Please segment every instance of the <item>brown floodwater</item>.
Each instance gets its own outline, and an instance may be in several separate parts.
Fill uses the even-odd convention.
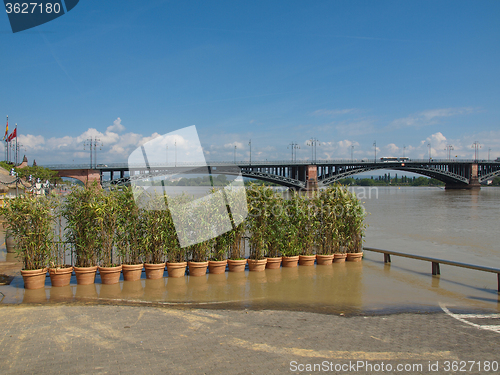
[[[258,272],[211,274],[201,277],[168,278],[166,271],[163,279],[146,281],[144,273],[141,280],[134,282],[121,282],[115,285],[101,285],[98,276],[94,285],[79,286],[73,277],[70,286],[52,289],[48,277],[44,289],[32,291],[24,290],[21,276],[16,277],[9,286],[0,286],[1,303],[103,302],[116,303],[129,303],[216,308],[298,310],[351,315],[355,314],[415,311],[428,312],[437,311],[443,305],[466,311],[477,310],[500,311],[496,274],[441,265],[441,276],[431,276],[431,263],[393,256],[391,265],[383,264],[383,255],[366,251],[362,262],[338,264],[327,266],[303,266]],[[365,246],[374,247],[500,268],[500,253],[497,229],[500,210],[500,189],[484,188],[480,192],[460,191],[452,192],[437,188],[403,188],[391,187],[368,190],[354,189],[370,214],[367,218],[368,227],[365,240]],[[4,247],[0,252],[0,261],[7,260]]]

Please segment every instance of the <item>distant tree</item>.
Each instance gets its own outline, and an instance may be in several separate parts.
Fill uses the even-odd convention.
[[[421,176],[417,178],[415,180],[415,176],[413,181],[412,186],[428,186],[429,184],[429,179],[426,177]]]
[[[61,181],[61,177],[57,176],[58,172],[39,166],[30,166],[22,168],[15,168],[15,170],[18,174],[18,176],[24,179],[29,179],[31,175],[33,182],[39,179],[43,183],[48,180],[49,182],[56,183]]]
[[[371,186],[375,185],[375,183],[372,179],[366,178],[364,178],[358,181],[358,185],[363,186]]]

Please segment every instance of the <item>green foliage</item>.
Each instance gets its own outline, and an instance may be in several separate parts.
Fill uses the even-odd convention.
[[[167,251],[167,245],[169,233],[169,224],[167,215],[165,210],[159,209],[164,206],[165,199],[163,195],[151,195],[145,204],[146,206],[141,216],[142,225],[146,228],[142,237],[141,244],[144,250],[144,261],[147,263],[157,264],[165,262]]]
[[[144,211],[139,209],[135,202],[132,188],[126,187],[117,193],[116,199],[119,208],[117,218],[117,223],[116,244],[118,251],[123,263],[128,264],[139,264],[143,262],[142,246],[141,241],[144,235],[146,229],[142,221]]]
[[[54,250],[54,233],[53,229],[54,219],[54,212],[56,204],[53,197],[40,197],[25,195],[8,201],[5,207],[0,209],[6,221],[4,225],[9,233],[13,236],[17,244],[18,255],[22,258],[24,270],[32,270],[41,269],[47,267]]]
[[[268,250],[270,234],[270,229],[268,225],[271,206],[274,197],[274,193],[271,188],[264,186],[250,185],[250,187],[247,191],[247,201],[248,209],[247,228],[251,234],[250,239],[250,258],[258,260],[263,259]]]
[[[15,170],[18,174],[18,176],[24,179],[28,179],[31,174],[32,178],[32,181],[36,181],[39,177],[42,182],[44,182],[47,180],[52,183],[61,181],[61,178],[57,176],[58,172],[39,166],[29,166],[22,168],[15,168]]]
[[[87,267],[94,266],[98,264],[102,243],[102,231],[105,225],[105,205],[101,200],[104,194],[100,186],[95,183],[82,188],[76,187],[67,195],[65,204],[62,213],[67,221],[66,239],[75,246],[76,260],[75,266],[79,267]]]

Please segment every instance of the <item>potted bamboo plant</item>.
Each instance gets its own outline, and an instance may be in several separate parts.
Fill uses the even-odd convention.
[[[229,272],[244,272],[247,262],[245,255],[244,237],[246,229],[246,225],[245,220],[248,214],[248,208],[245,188],[241,189],[237,187],[233,188],[225,189],[225,196],[227,202],[232,209],[228,209],[233,228],[227,233],[229,241],[229,251],[227,263]]]
[[[334,207],[335,207],[335,188],[329,187],[320,192],[318,199],[315,200],[317,207],[319,225],[318,232],[318,238],[316,260],[318,265],[331,265],[333,261],[336,241],[338,229],[336,223],[336,219]]]
[[[299,235],[299,226],[295,218],[299,215],[297,214],[298,206],[293,196],[292,199],[284,200],[285,210],[286,208],[282,223],[283,233],[281,244],[282,264],[283,267],[296,267],[298,263],[301,250],[301,243]]]
[[[163,195],[157,194],[150,196],[143,214],[144,220],[143,222],[146,229],[142,238],[142,246],[144,250],[144,258],[145,262],[144,266],[147,279],[158,279],[163,278],[166,263],[165,262],[167,251],[167,243],[169,234],[168,229],[168,221],[167,216],[162,208],[164,204],[165,199]]]
[[[101,187],[95,182],[92,184],[88,184],[85,188],[75,187],[66,197],[66,202],[62,210],[63,217],[67,220],[66,229],[66,240],[71,243],[74,247],[76,258],[74,269],[78,285],[86,285],[94,283],[98,262],[98,256],[101,246],[99,233],[97,229],[99,226],[99,205],[98,200],[101,193]]]
[[[245,223],[243,222],[238,225],[229,232],[231,236],[231,240],[229,245],[229,249],[228,268],[229,272],[244,272],[247,261],[245,257],[244,250],[244,246],[242,246],[243,238],[245,230]]]
[[[54,234],[53,229],[53,203],[49,198],[30,196],[26,195],[11,200],[0,210],[6,221],[5,225],[16,242],[18,255],[22,259],[23,267],[21,271],[26,289],[39,289],[44,287],[47,270],[48,261],[52,251]]]
[[[273,194],[268,201],[269,207],[267,219],[268,235],[268,244],[266,258],[267,258],[266,269],[277,269],[281,267],[282,260],[281,251],[285,233],[285,229],[282,223],[286,221],[285,214],[286,210],[283,197],[273,192]]]
[[[118,252],[122,260],[122,267],[123,277],[125,281],[135,281],[140,279],[143,270],[142,249],[141,239],[143,238],[145,228],[144,223],[144,211],[138,207],[135,202],[133,192],[131,188],[124,188],[117,196],[118,203],[119,207],[117,225],[117,246]]]
[[[102,284],[110,285],[118,283],[122,269],[121,263],[119,259],[115,259],[113,252],[116,239],[116,233],[118,225],[118,211],[120,208],[118,204],[117,191],[113,190],[106,192],[101,189],[98,193],[98,199],[96,207],[97,225],[97,229],[99,237],[100,248],[99,255],[99,271]]]
[[[346,261],[351,261],[360,262],[363,256],[362,245],[362,240],[365,228],[364,220],[366,215],[366,213],[358,198],[350,191],[346,198],[345,221],[345,228],[346,232],[345,236],[346,240],[345,243],[347,254]]]
[[[296,213],[293,218],[295,221],[298,228],[298,234],[301,245],[301,253],[299,256],[299,265],[310,266],[314,265],[316,257],[314,251],[315,243],[315,239],[317,236],[318,223],[316,210],[313,201],[316,195],[310,197],[303,195],[295,194],[293,200],[297,206]]]
[[[73,270],[73,266],[65,264],[65,253],[66,247],[63,241],[62,217],[61,212],[57,210],[60,206],[54,207],[55,219],[56,222],[57,220],[58,236],[54,238],[54,245],[52,248],[52,252],[49,264],[49,274],[52,286],[55,287],[61,287],[68,286],[70,283]]]
[[[214,239],[214,243],[210,257],[209,263],[208,265],[209,269],[209,273],[214,274],[219,274],[224,273],[226,268],[228,251],[233,239],[233,234],[232,230],[218,236],[218,237]]]
[[[345,219],[346,211],[346,204],[348,200],[348,191],[340,187],[337,187],[334,202],[333,201],[334,206],[333,209],[335,213],[336,221],[336,240],[334,258],[334,263],[341,263],[345,262],[347,256],[346,251],[346,245],[347,223]]]
[[[268,212],[268,202],[273,193],[270,187],[251,185],[247,192],[248,217],[247,222],[247,228],[250,234],[250,256],[248,260],[249,271],[264,271],[267,260],[264,256],[267,252],[269,235],[268,234],[267,220]]]
[[[167,224],[166,222],[167,236],[167,250],[168,262],[166,263],[168,275],[168,277],[177,278],[182,277],[186,274],[187,260],[187,249],[180,246],[175,226],[169,209],[164,212],[166,216]]]

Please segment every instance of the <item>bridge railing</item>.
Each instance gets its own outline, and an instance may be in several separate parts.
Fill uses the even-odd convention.
[[[150,164],[150,168],[202,167],[206,165],[213,166],[229,166],[250,167],[286,165],[295,165],[299,166],[308,165],[322,165],[335,164],[348,165],[379,164],[384,166],[417,163],[429,164],[444,163],[450,164],[471,163],[485,163],[500,164],[500,162],[496,161],[465,159],[411,159],[404,161],[385,161],[369,159],[358,160],[344,159],[312,160],[311,159],[294,161],[287,160],[259,161],[226,161],[207,161],[207,163],[170,163]],[[52,164],[42,165],[46,168],[54,170],[75,169],[95,169],[99,170],[126,169],[133,168],[140,169],[144,169],[144,164],[130,165],[127,163],[109,163],[107,164],[99,164],[95,167],[91,168],[89,164]]]
[[[384,263],[391,263],[391,255],[403,257],[425,261],[431,262],[431,269],[432,275],[440,275],[440,264],[444,264],[459,267],[493,273],[497,273],[497,291],[500,295],[500,269],[470,264],[447,260],[423,256],[387,250],[368,247],[363,247],[363,250],[371,251],[380,253],[384,254]]]

